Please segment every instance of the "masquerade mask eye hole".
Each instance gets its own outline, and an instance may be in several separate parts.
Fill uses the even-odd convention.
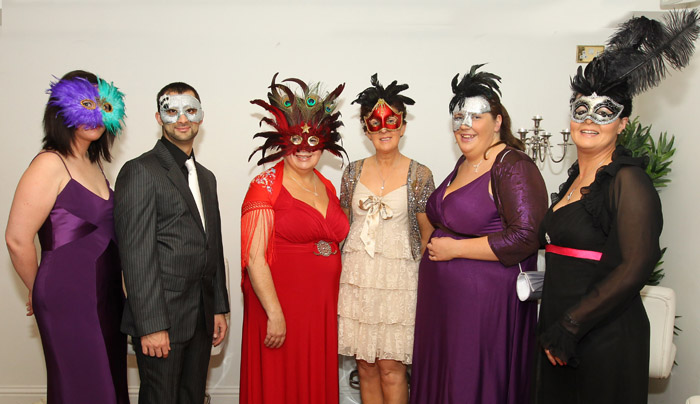
[[[102,108],[104,112],[111,113],[113,110],[113,108],[111,104],[107,102],[106,102],[102,104]]]
[[[292,135],[290,139],[291,143],[295,145],[299,145],[301,144],[303,140],[302,136],[298,135]]]
[[[602,109],[597,111],[598,115],[599,115],[605,118],[609,118],[613,116],[614,114],[608,110],[606,109]]]
[[[314,147],[318,145],[319,143],[319,138],[316,136],[311,136],[307,139],[307,144],[308,142],[309,146]]]
[[[97,104],[95,102],[95,101],[89,99],[85,99],[80,102],[83,107],[89,110],[94,110],[97,106]]]
[[[394,125],[398,123],[398,118],[395,116],[391,116],[386,119],[386,123],[389,125]]]
[[[580,105],[576,107],[574,111],[575,114],[580,115],[584,114],[588,112],[588,107],[585,105]]]

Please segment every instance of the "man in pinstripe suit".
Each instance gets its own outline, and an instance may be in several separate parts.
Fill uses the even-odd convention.
[[[206,380],[211,348],[223,342],[227,329],[225,314],[229,312],[215,175],[194,160],[193,143],[203,119],[203,113],[197,91],[186,83],[170,83],[157,94],[159,111],[155,116],[162,129],[162,137],[151,150],[125,164],[118,175],[115,187],[115,225],[127,294],[127,298],[121,326],[122,331],[132,336],[141,380],[139,404],[200,404],[204,402]]]

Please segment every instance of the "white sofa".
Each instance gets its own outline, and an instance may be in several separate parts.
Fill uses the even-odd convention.
[[[648,316],[650,324],[650,349],[649,378],[666,378],[670,375],[676,353],[676,347],[673,343],[673,336],[676,307],[676,303],[675,292],[669,288],[658,286],[651,286],[647,285],[642,290],[640,294]]]

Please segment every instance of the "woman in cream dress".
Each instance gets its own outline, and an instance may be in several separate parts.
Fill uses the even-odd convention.
[[[348,215],[351,227],[343,249],[343,267],[341,277],[338,309],[339,319],[339,354],[356,357],[360,379],[361,396],[363,403],[406,403],[408,399],[406,368],[412,361],[414,324],[419,259],[432,229],[425,214],[425,203],[435,187],[430,169],[399,153],[399,143],[406,129],[404,118],[405,104],[412,105],[415,101],[398,93],[409,87],[404,84],[398,86],[396,80],[385,88],[379,83],[375,74],[372,78],[372,86],[360,93],[355,101],[361,105],[361,117],[365,132],[376,150],[376,154],[365,159],[352,162],[345,170],[341,186],[341,206]]]

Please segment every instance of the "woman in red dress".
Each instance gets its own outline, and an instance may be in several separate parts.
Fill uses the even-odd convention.
[[[283,158],[279,163],[259,175],[252,181],[242,207],[241,227],[244,310],[242,345],[240,403],[271,404],[327,404],[338,403],[337,320],[336,312],[341,264],[339,244],[346,236],[349,229],[347,218],[341,209],[334,186],[315,169],[324,149],[338,156],[345,151],[336,142],[341,138],[336,129],[341,125],[333,102],[344,88],[342,84],[324,98],[317,93],[318,85],[308,85],[297,79],[284,80],[297,83],[303,92],[295,94],[288,86],[276,83],[274,75],[268,102],[260,100],[251,101],[272,113],[273,117],[262,119],[275,130],[255,134],[268,140],[255,151],[263,151],[258,165]],[[275,153],[265,156],[269,149],[275,149]]]

